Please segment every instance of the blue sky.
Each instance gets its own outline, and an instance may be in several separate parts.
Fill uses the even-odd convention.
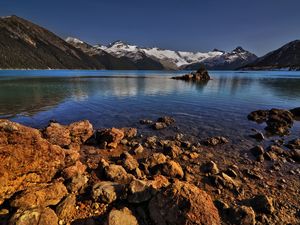
[[[259,56],[277,48],[290,41],[300,38],[300,0],[294,0],[169,0],[78,0],[74,1],[68,0],[0,0],[0,15],[4,16],[14,14],[34,22],[46,28],[63,37],[74,36],[93,44],[106,44],[115,40],[122,40],[139,45],[149,47],[155,46],[177,50],[206,51],[216,48],[227,51],[231,50],[237,46],[241,46],[259,55]]]

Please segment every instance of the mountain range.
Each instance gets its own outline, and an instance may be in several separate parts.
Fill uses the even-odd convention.
[[[93,69],[146,70],[175,70],[184,69],[191,70],[198,69],[200,64],[204,64],[208,69],[215,70],[256,69],[279,69],[283,68],[296,69],[300,69],[300,41],[294,41],[273,52],[269,53],[265,56],[259,58],[254,54],[239,47],[229,52],[222,51],[217,49],[207,52],[176,51],[154,47],[150,48],[142,47],[121,41],[116,41],[108,45],[91,45],[77,38],[69,37],[65,40],[44,28],[31,22],[16,16],[0,17],[0,69]]]

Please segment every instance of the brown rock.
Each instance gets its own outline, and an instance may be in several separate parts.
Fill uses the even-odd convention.
[[[219,171],[218,167],[216,163],[212,161],[211,161],[207,163],[202,167],[203,172],[213,174],[218,174],[219,172]]]
[[[41,207],[45,207],[51,205],[55,205],[59,203],[63,197],[67,195],[67,190],[63,183],[59,182],[54,182],[56,183],[53,183],[36,187],[28,188],[27,190],[16,196],[16,198],[12,200],[10,204],[12,207],[26,209]]]
[[[180,164],[172,160],[170,160],[165,163],[165,164],[162,165],[161,173],[162,171],[163,175],[174,178],[176,177],[183,178],[184,174],[184,173]]]
[[[136,218],[128,208],[125,207],[119,210],[115,209],[111,210],[108,216],[106,223],[106,225],[138,225],[138,222]]]
[[[200,224],[199,225],[205,224],[216,225],[220,224],[220,220],[219,216],[218,211],[214,205],[210,196],[205,192],[198,188],[192,184],[184,182],[177,181],[165,190],[161,192],[151,199],[149,205],[149,209],[150,217],[154,224],[165,225],[169,224],[176,225]]]
[[[30,186],[36,185],[38,183],[49,182],[52,178],[64,165],[64,161],[65,155],[63,150],[59,146],[50,144],[49,142],[41,137],[41,133],[35,129],[23,126],[17,123],[11,122],[7,120],[0,120],[0,197],[0,206],[4,200],[11,197],[15,192],[23,190]]]
[[[46,128],[44,132],[44,136],[49,142],[53,144],[58,145],[63,148],[68,146],[71,144],[71,140],[70,131],[67,127],[67,126],[60,125],[59,123],[50,123],[50,125]]]
[[[87,120],[83,120],[83,121],[76,122],[69,125],[68,128],[70,130],[70,134],[72,143],[82,144],[86,142],[93,134],[93,127],[91,123]]]
[[[92,198],[96,201],[98,201],[109,204],[116,200],[122,193],[123,189],[124,189],[123,185],[118,184],[118,183],[107,181],[101,181],[103,182],[99,182],[93,185],[92,192]]]
[[[70,179],[71,180],[67,182],[66,186],[69,192],[74,193],[79,191],[85,187],[89,179],[88,180],[88,176],[84,175],[78,175],[73,177]]]
[[[99,145],[102,146],[110,148],[116,148],[117,146],[124,137],[124,133],[122,130],[114,128],[110,128],[112,129],[107,129],[101,130],[96,132],[96,138]]]
[[[155,153],[151,155],[147,160],[147,164],[149,168],[152,168],[158,165],[163,164],[167,161],[167,159],[165,155],[161,153]]]
[[[169,186],[170,184],[169,180],[164,176],[162,175],[155,175],[153,178],[153,180],[149,180],[147,181],[148,185],[152,187],[153,189],[157,190],[162,188],[165,187]]]
[[[256,212],[265,213],[269,214],[274,212],[273,199],[265,195],[258,195],[256,196],[250,200],[250,204],[252,207]]]
[[[56,208],[56,213],[59,219],[63,220],[67,220],[73,217],[76,212],[76,195],[72,194],[69,194]]]
[[[175,119],[171,117],[167,116],[163,116],[165,117],[158,118],[157,122],[159,122],[164,123],[168,126],[174,123],[175,123]]]
[[[147,181],[139,180],[134,179],[129,185],[129,189],[128,187],[129,193],[128,197],[127,199],[129,203],[139,203],[147,201],[152,197],[152,188],[149,186]]]
[[[129,128],[125,127],[127,128],[122,128],[119,130],[123,131],[125,139],[126,138],[132,138],[137,136],[137,129],[135,128]]]
[[[34,209],[28,210],[22,211],[24,210],[18,210],[12,217],[9,222],[10,225],[15,225],[13,224],[20,225],[56,225],[58,224],[58,220],[57,216],[53,210],[49,208],[36,208]]]
[[[78,160],[75,164],[75,165],[68,167],[63,170],[63,176],[65,179],[69,179],[73,177],[81,175],[85,172],[86,168],[86,166],[79,161]]]
[[[112,181],[117,182],[124,183],[128,183],[133,179],[133,175],[127,173],[125,169],[121,166],[112,164],[105,168],[105,173],[107,178]]]
[[[221,144],[225,144],[229,142],[225,137],[218,136],[216,137],[208,138],[204,143],[204,144],[212,146],[220,145]]]
[[[61,146],[61,147],[66,148],[72,143],[80,145],[83,143],[93,135],[93,126],[86,120],[83,121],[81,121],[73,123],[68,126],[64,126],[59,124],[60,123],[51,123],[44,131],[44,136],[50,143]]]
[[[182,152],[182,151],[178,146],[174,144],[169,144],[171,145],[165,145],[164,148],[164,152],[165,154],[171,156],[169,157],[175,158],[181,154]]]
[[[160,130],[166,128],[167,126],[168,125],[162,122],[157,122],[153,124],[152,128],[156,130]]]
[[[131,171],[137,169],[139,166],[139,164],[136,159],[127,152],[124,152],[123,155],[123,166],[126,170]]]

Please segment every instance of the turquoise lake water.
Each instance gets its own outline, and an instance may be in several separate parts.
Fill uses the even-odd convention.
[[[209,71],[213,79],[204,85],[169,79],[172,76],[185,74],[185,71],[101,71],[53,70],[41,71],[37,70],[31,71],[8,71],[2,70],[0,74],[0,118],[5,118],[38,128],[46,126],[50,120],[54,119],[64,124],[84,119],[90,120],[96,128],[132,126],[147,130],[144,126],[139,125],[139,119],[149,119],[154,120],[163,115],[169,115],[175,118],[178,131],[188,133],[196,138],[200,138],[215,135],[221,135],[228,136],[233,139],[246,139],[251,132],[251,128],[263,129],[264,125],[259,125],[247,120],[248,112],[259,109],[281,108],[288,109],[300,106],[300,72],[279,71],[261,72]],[[300,127],[299,122],[296,122],[292,131],[294,135],[299,136]]]

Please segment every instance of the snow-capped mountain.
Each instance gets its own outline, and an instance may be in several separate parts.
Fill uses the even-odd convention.
[[[235,69],[242,66],[254,61],[257,57],[253,54],[239,47],[228,53],[215,49],[212,51],[204,53],[198,52],[177,51],[157,48],[158,47],[148,48],[140,47],[136,45],[132,45],[121,41],[116,41],[106,46],[102,45],[97,45],[93,47],[107,52],[116,57],[126,57],[131,59],[135,61],[144,57],[148,57],[152,59],[157,61],[163,65],[165,69],[194,69],[194,67],[198,67],[200,63],[204,63],[208,68],[213,69]]]

